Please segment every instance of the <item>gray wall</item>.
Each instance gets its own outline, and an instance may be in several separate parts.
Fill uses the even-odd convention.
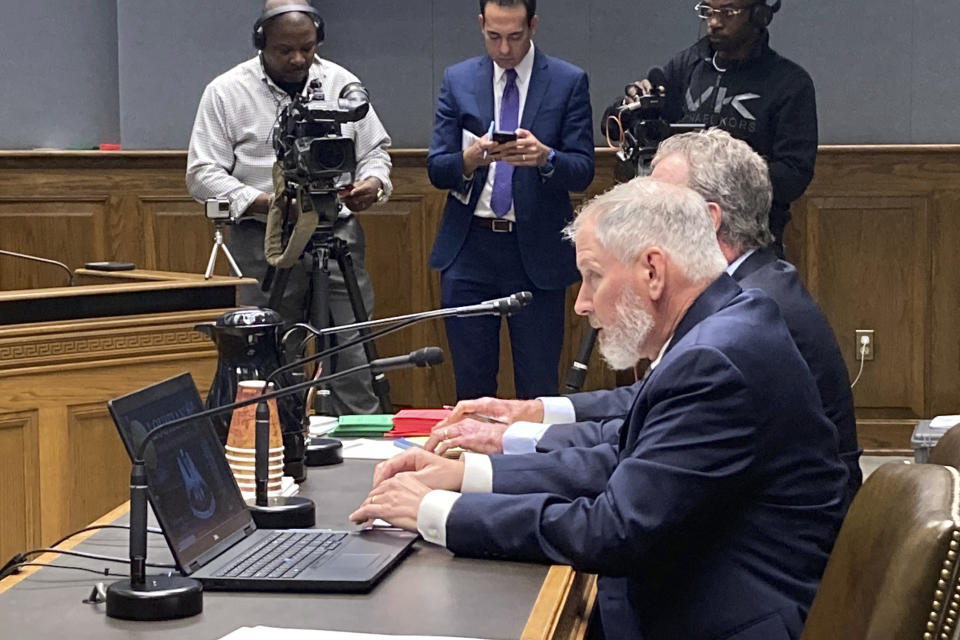
[[[120,142],[116,26],[117,0],[36,0],[24,1],[0,0],[0,128],[0,148],[32,148],[36,147],[89,148],[101,142]]]
[[[0,0],[0,67],[4,98],[0,102],[0,148],[88,147],[100,142],[121,142],[126,149],[185,149],[197,104],[204,85],[212,77],[253,54],[249,34],[262,0],[34,0],[28,3]],[[786,0],[771,29],[773,47],[806,67],[817,85],[822,143],[960,143],[960,121],[952,116],[960,99],[960,77],[954,60],[960,17],[956,0]],[[328,39],[320,54],[352,69],[364,82],[397,147],[424,147],[428,144],[434,104],[443,67],[482,51],[475,0],[316,0],[326,20]],[[698,38],[698,22],[691,10],[695,0],[540,0],[539,48],[577,64],[589,71],[595,115],[622,90],[623,86]]]

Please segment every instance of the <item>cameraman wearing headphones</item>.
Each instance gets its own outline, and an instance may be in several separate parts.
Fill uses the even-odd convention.
[[[665,116],[669,122],[699,123],[709,127],[718,127],[745,141],[768,162],[773,189],[773,202],[770,213],[770,228],[776,239],[772,246],[783,259],[783,232],[790,218],[789,205],[803,194],[813,176],[818,140],[817,113],[813,81],[803,68],[770,49],[768,26],[781,5],[779,0],[701,0],[695,7],[697,14],[706,24],[706,36],[691,47],[675,56],[662,70],[651,70],[652,77],[635,83],[643,92],[651,92],[654,83],[663,84],[666,91]]]
[[[186,178],[188,190],[195,199],[226,198],[230,203],[231,217],[240,222],[232,227],[228,244],[244,275],[262,281],[267,269],[264,253],[265,220],[274,190],[272,170],[276,158],[272,143],[272,131],[280,113],[314,80],[319,80],[324,102],[335,108],[342,87],[359,80],[349,71],[316,55],[317,46],[323,41],[323,19],[306,0],[267,0],[261,17],[254,26],[253,40],[259,54],[218,76],[206,87],[200,102],[190,140]],[[371,281],[363,265],[365,236],[354,214],[389,196],[391,160],[386,150],[392,141],[372,108],[362,120],[342,124],[342,135],[354,140],[357,163],[354,183],[338,193],[343,205],[332,229],[335,236],[346,241],[367,313],[372,313],[373,293]],[[367,372],[341,378],[331,384],[335,413],[376,413],[379,406]],[[311,306],[309,252],[291,268],[279,311],[287,323],[304,321]],[[354,323],[354,316],[344,280],[336,261],[331,259],[328,304],[333,325]],[[338,353],[336,371],[366,363],[361,345]],[[265,307],[267,297],[258,290],[240,303]],[[341,334],[342,341],[356,336]]]

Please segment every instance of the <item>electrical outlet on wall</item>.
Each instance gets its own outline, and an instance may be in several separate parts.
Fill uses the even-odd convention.
[[[855,331],[856,339],[856,361],[864,360],[867,361],[874,359],[875,345],[875,334],[874,330],[859,329]]]

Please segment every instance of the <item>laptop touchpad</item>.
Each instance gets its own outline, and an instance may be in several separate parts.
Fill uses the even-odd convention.
[[[361,569],[369,566],[375,563],[381,559],[384,554],[352,554],[344,553],[337,556],[324,566],[327,568],[350,569]]]

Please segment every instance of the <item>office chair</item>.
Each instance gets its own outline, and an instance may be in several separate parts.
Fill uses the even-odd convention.
[[[932,464],[951,466],[956,468],[960,468],[960,425],[948,429],[950,430],[943,434],[937,443],[930,452],[928,462]]]
[[[880,640],[902,640],[906,638],[945,640],[956,638],[960,597],[958,589],[958,553],[960,549],[960,472],[952,467],[930,464],[921,465],[892,462],[882,466],[871,475],[858,492],[842,525],[811,608],[801,640],[834,640],[841,638]]]

